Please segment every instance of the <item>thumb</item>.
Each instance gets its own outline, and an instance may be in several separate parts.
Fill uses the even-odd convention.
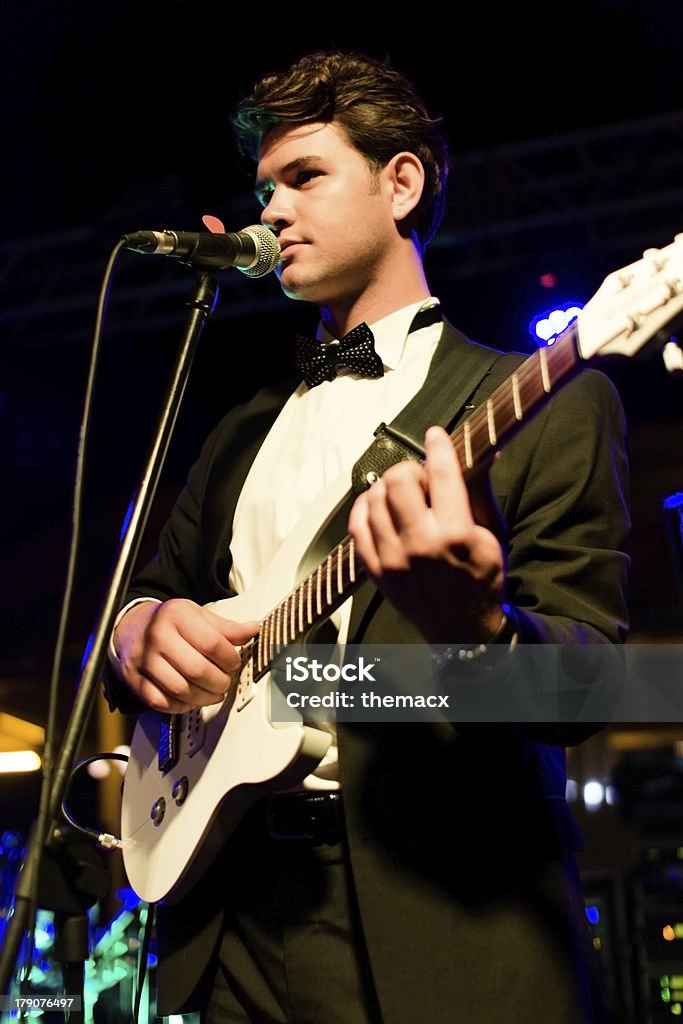
[[[241,622],[237,622],[220,616],[208,609],[202,609],[202,613],[206,620],[216,627],[231,643],[237,645],[245,643],[259,632],[260,625],[258,621],[252,620]]]

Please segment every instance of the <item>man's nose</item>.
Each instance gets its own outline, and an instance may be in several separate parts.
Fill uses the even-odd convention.
[[[264,225],[277,231],[287,224],[292,223],[294,215],[293,207],[291,202],[288,198],[285,190],[276,188],[271,194],[268,201],[263,210],[261,216],[261,220]]]

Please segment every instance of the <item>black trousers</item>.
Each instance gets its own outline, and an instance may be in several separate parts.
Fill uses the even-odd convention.
[[[315,846],[295,840],[281,840],[256,847],[245,844],[242,874],[246,885],[233,887],[233,905],[228,915],[218,954],[218,964],[206,1011],[201,1018],[207,1024],[338,1024],[380,1024],[351,883],[343,841]]]
[[[314,845],[305,841],[266,838],[252,816],[237,829],[212,876],[211,900],[225,907],[225,923],[210,970],[204,975],[202,1024],[382,1024],[357,908],[345,840]],[[548,1024],[606,1024],[592,972],[580,966],[585,954],[566,939],[567,921],[583,916],[578,883],[567,886],[569,875],[561,861],[548,861],[542,870],[499,868],[496,875],[483,866],[480,879],[473,864],[461,878],[462,892],[443,895],[453,926],[429,953],[430,978],[405,967],[411,977],[397,976],[390,989],[405,992],[408,983],[414,1010],[409,1017],[393,995],[388,998],[387,1019],[424,1024],[468,1024],[472,1021],[506,1020],[506,1024],[526,1024],[538,1018]],[[392,924],[403,900],[399,889],[386,904],[387,950],[396,949]],[[573,912],[565,899],[576,902]],[[176,965],[182,969],[182,952]]]

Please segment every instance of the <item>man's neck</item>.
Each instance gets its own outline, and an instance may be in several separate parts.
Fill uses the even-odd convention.
[[[320,312],[328,331],[335,337],[341,337],[362,322],[372,324],[409,305],[429,298],[431,293],[425,281],[416,287],[397,290],[392,289],[390,294],[365,294],[352,301],[335,303],[322,306]]]
[[[421,254],[414,239],[401,239],[377,269],[376,278],[367,281],[361,291],[335,297],[329,302],[321,302],[319,308],[328,330],[335,337],[339,338],[362,322],[372,324],[409,305],[427,299],[431,293],[424,271]]]

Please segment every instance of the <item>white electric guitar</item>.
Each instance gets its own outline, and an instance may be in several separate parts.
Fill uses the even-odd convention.
[[[270,719],[271,651],[304,639],[348,597],[365,576],[350,536],[343,536],[311,570],[311,537],[329,536],[331,523],[341,536],[350,499],[348,479],[342,479],[325,495],[323,511],[317,502],[268,567],[267,573],[245,594],[209,605],[215,612],[236,621],[256,619],[261,625],[257,638],[243,647],[240,679],[223,703],[177,715],[143,712],[135,726],[123,790],[121,831],[124,864],[131,886],[143,901],[174,901],[187,892],[250,807],[262,794],[296,785],[317,766],[329,746],[329,734],[300,722],[277,724]],[[640,260],[608,276],[596,294],[553,345],[537,350],[450,435],[467,478],[488,465],[501,447],[584,362],[597,356],[634,356],[650,343],[659,343],[666,355],[675,321],[683,316],[683,233],[665,248],[648,250]]]

